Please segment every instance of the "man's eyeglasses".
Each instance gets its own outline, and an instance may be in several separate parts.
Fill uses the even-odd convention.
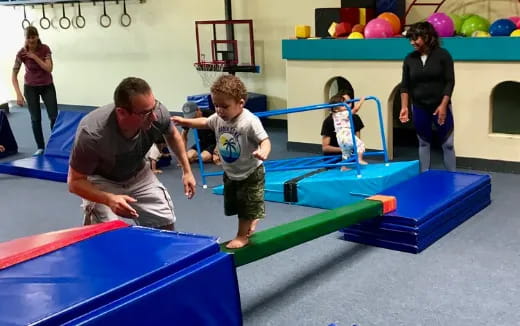
[[[154,107],[150,110],[142,112],[132,112],[133,114],[138,115],[144,119],[148,119],[158,108],[160,104],[161,103],[157,100],[155,100],[155,104]]]

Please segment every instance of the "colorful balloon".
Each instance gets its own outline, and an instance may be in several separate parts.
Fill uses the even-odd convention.
[[[363,39],[364,37],[362,33],[358,32],[352,32],[348,37],[348,39]]]
[[[368,22],[365,28],[365,38],[369,39],[370,38],[388,38],[393,36],[393,29],[391,24],[387,20],[380,18],[375,18]]]
[[[391,12],[385,12],[380,14],[377,18],[380,18],[386,20],[391,24],[393,32],[393,34],[399,34],[401,30],[401,21],[399,17],[395,14]]]
[[[430,24],[432,24],[435,29],[440,37],[450,37],[454,35],[455,31],[454,23],[450,17],[444,13],[437,12],[429,16],[427,20]]]
[[[516,25],[509,19],[499,19],[494,22],[491,25],[489,29],[489,33],[493,36],[508,36],[516,29]]]
[[[454,25],[455,33],[456,34],[461,34],[461,29],[463,22],[463,20],[461,16],[452,13],[447,15],[452,19]]]
[[[461,33],[466,36],[470,36],[476,31],[488,31],[490,26],[489,21],[486,19],[480,16],[476,15],[471,16],[465,20],[461,28]]]

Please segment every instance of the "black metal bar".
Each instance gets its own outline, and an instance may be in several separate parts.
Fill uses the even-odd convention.
[[[226,20],[232,20],[232,7],[231,0],[225,0],[225,16]],[[226,40],[235,40],[234,28],[234,24],[226,24]],[[226,45],[228,51],[232,50],[233,46],[232,44],[227,44],[227,47]],[[234,75],[234,72],[230,72],[230,74]],[[234,52],[238,49],[233,49]]]

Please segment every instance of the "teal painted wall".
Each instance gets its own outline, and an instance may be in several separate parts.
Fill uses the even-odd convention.
[[[413,50],[407,39],[401,38],[351,40],[347,39],[310,39],[282,40],[282,58],[290,60],[402,60],[407,54]],[[452,38],[442,38],[442,44],[451,54],[455,61],[520,61],[520,37],[500,37],[474,38],[454,37]]]

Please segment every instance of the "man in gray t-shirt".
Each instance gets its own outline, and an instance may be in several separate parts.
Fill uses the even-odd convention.
[[[183,141],[180,134],[171,122],[168,110],[156,100],[150,87],[145,81],[139,78],[130,77],[123,80],[116,89],[114,95],[114,103],[99,108],[86,115],[79,124],[70,160],[68,180],[69,190],[84,199],[85,225],[109,221],[123,218],[138,225],[174,230],[175,216],[171,199],[166,189],[146,164],[145,156],[154,142],[164,139],[176,155],[183,170],[183,183],[186,196],[191,199],[195,192],[195,181],[186,154]]]

